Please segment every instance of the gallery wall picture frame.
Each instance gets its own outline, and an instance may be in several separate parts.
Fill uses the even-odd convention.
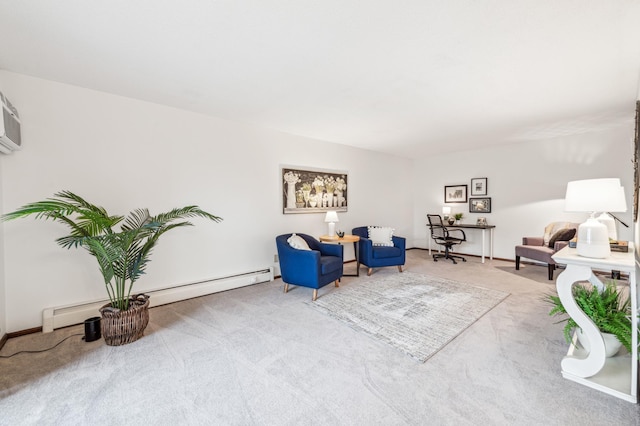
[[[480,198],[469,198],[469,213],[491,213],[491,197],[482,197]]]
[[[486,178],[471,178],[471,196],[484,196],[488,195],[487,183],[488,179]]]
[[[467,194],[468,186],[466,185],[454,185],[450,186],[444,186],[444,203],[466,203],[468,198]]]
[[[280,172],[280,179],[282,191],[283,214],[314,213],[323,213],[330,210],[341,212],[346,212],[348,208],[348,172],[346,171],[282,165]]]

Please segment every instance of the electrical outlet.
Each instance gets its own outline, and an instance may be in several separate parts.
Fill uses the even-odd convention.
[[[278,254],[275,254],[274,257],[274,263],[279,263],[279,258]]]

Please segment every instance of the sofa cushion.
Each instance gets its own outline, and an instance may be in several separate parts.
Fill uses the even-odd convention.
[[[372,253],[372,257],[376,259],[391,258],[400,257],[402,254],[402,249],[395,247],[379,246],[373,248]]]
[[[550,238],[548,247],[553,249],[556,241],[568,241],[572,239],[576,235],[576,230],[572,228],[563,229],[558,231]]]
[[[393,247],[394,245],[392,239],[394,229],[389,227],[380,227],[368,226],[368,234],[369,238],[374,246],[382,246]]]
[[[325,275],[332,272],[339,270],[342,266],[342,258],[335,256],[321,256],[320,259],[321,270],[320,271],[321,275]]]
[[[294,232],[287,240],[287,241],[291,247],[296,249],[309,251],[311,250],[308,245],[306,241],[301,237],[297,235]]]
[[[550,264],[555,264],[555,262],[551,256],[556,253],[554,250],[546,246],[530,246],[520,245],[515,247],[515,255],[539,261]]]

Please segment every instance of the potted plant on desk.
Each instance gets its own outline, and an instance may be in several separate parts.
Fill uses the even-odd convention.
[[[455,212],[454,217],[456,221],[456,224],[459,224],[460,221],[463,217],[463,213],[456,213]]]
[[[105,343],[112,346],[130,343],[141,337],[148,322],[148,295],[132,295],[133,285],[145,271],[153,248],[162,234],[174,228],[193,225],[188,221],[181,220],[190,217],[201,217],[218,222],[223,219],[201,210],[198,206],[187,206],[152,216],[147,209],[138,209],[133,211],[126,217],[118,215],[112,216],[103,208],[90,203],[72,192],[64,191],[55,194],[55,198],[28,204],[15,211],[4,215],[2,220],[9,220],[33,215],[39,219],[49,219],[62,223],[70,228],[70,234],[55,241],[64,248],[82,247],[95,257],[102,275],[110,302],[99,310],[102,315],[101,328]],[[120,223],[119,231],[113,228]]]
[[[573,286],[572,293],[578,306],[594,323],[598,328],[603,336],[605,343],[606,352],[608,357],[615,355],[622,345],[631,353],[632,335],[632,328],[630,302],[629,298],[623,295],[614,282],[608,282],[601,292],[597,287],[587,284],[577,284]],[[590,350],[588,339],[581,339],[582,333],[574,319],[569,316],[558,295],[552,294],[547,296],[546,301],[552,304],[552,308],[549,313],[550,316],[567,316],[558,322],[566,322],[563,332],[566,342],[571,344],[573,331],[576,330],[581,345],[588,351]]]

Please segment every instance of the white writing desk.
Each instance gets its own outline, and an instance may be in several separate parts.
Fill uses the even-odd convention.
[[[484,225],[462,224],[456,225],[445,225],[446,228],[477,229],[482,231],[482,250],[481,259],[482,263],[485,263],[485,234],[488,229],[489,231],[489,247],[490,259],[493,260],[493,241],[495,225]],[[431,244],[432,238],[429,232],[428,245],[429,255],[431,255]],[[426,226],[429,227],[429,225]]]

